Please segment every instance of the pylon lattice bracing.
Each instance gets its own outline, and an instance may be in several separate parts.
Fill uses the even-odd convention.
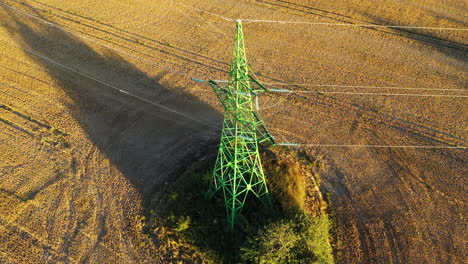
[[[222,103],[225,111],[220,144],[217,158],[208,194],[211,198],[219,189],[223,190],[230,228],[233,229],[236,220],[243,207],[250,192],[264,203],[269,204],[270,199],[261,162],[259,150],[259,144],[263,142],[274,144],[274,140],[262,121],[253,109],[253,100],[258,94],[266,91],[265,87],[249,74],[249,68],[247,61],[241,21],[237,20],[232,60],[230,66],[229,80],[226,87],[222,87],[214,81],[208,81]]]

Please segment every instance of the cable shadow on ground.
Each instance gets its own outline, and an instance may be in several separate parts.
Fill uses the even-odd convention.
[[[454,59],[460,62],[465,64],[468,60],[468,44],[457,41],[447,39],[439,36],[433,33],[427,32],[421,32],[421,30],[415,29],[396,28],[392,28],[391,31],[381,31],[385,33],[394,35],[413,40],[423,45],[428,46],[435,49],[446,56]],[[371,14],[367,13],[363,13],[362,15],[371,19],[373,24],[386,25],[391,24],[391,22],[383,18],[375,16]]]
[[[361,27],[364,29],[376,31],[382,33],[415,40],[423,44],[430,45],[449,56],[462,61],[466,61],[466,53],[468,50],[468,45],[465,43],[457,42],[448,40],[428,32],[420,32],[412,29],[396,28],[392,30],[368,27]],[[256,0],[259,2],[286,9],[327,19],[341,23],[355,24],[357,20],[357,24],[362,23],[373,25],[385,25],[392,24],[390,22],[367,13],[362,13],[363,16],[370,19],[359,19],[334,12],[305,5],[282,0]],[[450,17],[445,17],[443,18],[456,23],[462,23],[458,20]]]
[[[37,2],[61,13],[55,14],[49,10],[43,9],[22,2],[23,6],[30,8],[30,11],[39,14],[42,12],[61,20],[74,23],[92,31],[99,31],[105,37],[97,36],[89,32],[77,29],[71,30],[74,32],[84,36],[89,36],[105,43],[109,43],[113,45],[130,51],[134,53],[155,59],[162,58],[169,56],[186,63],[192,63],[199,67],[204,67],[216,72],[228,73],[223,67],[229,64],[221,61],[190,50],[175,46],[166,42],[126,30],[107,23],[103,22],[81,15],[46,4]],[[139,45],[141,50],[132,48],[113,41],[113,38],[117,38],[126,42]],[[156,56],[143,52],[148,49],[160,55]],[[60,26],[66,28],[71,29],[66,26]],[[118,32],[114,32],[111,30],[117,30]],[[47,19],[39,15],[43,19]],[[18,1],[14,0],[13,1],[18,3]]]
[[[137,99],[101,83],[83,76],[51,62],[52,60],[87,75],[91,76],[119,89],[129,92],[147,100],[175,109],[211,124],[221,124],[221,116],[215,109],[187,93],[177,93],[158,83],[165,74],[154,77],[149,76],[117,54],[107,50],[100,53],[79,39],[57,28],[50,27],[39,22],[18,16],[5,8],[9,16],[2,24],[18,39],[33,61],[44,67],[50,76],[54,79],[73,102],[68,109],[92,142],[97,146],[134,186],[142,196],[148,198],[156,186],[165,182],[168,176],[180,166],[180,161],[187,161],[204,152],[208,146],[215,144],[218,130]],[[44,56],[39,58],[36,54]]]

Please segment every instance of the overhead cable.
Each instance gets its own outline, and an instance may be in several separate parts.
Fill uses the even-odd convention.
[[[268,23],[291,24],[304,24],[313,25],[336,26],[348,26],[346,27],[353,26],[361,27],[380,28],[390,28],[413,29],[440,30],[468,31],[468,28],[439,27],[418,26],[398,25],[390,25],[368,24],[341,23],[314,22],[304,21],[288,21],[274,20],[252,19],[248,19],[244,18],[236,19],[224,16],[220,14],[209,11],[204,10],[200,8],[176,2],[177,1],[171,0],[175,3],[197,11],[221,18],[225,20],[230,22],[238,20],[245,22],[258,23]]]
[[[131,93],[125,90],[123,90],[110,84],[96,78],[69,67],[43,55],[37,53],[33,51],[19,47],[15,45],[9,44],[15,46],[20,49],[28,53],[30,53],[47,61],[54,64],[87,78],[95,81],[119,92],[130,96],[148,103],[176,114],[192,120],[196,122],[201,123],[208,126],[219,130],[219,128],[213,125],[202,120],[196,118],[168,107],[151,101],[140,96]]]
[[[381,28],[386,28],[409,29],[416,29],[439,30],[463,31],[467,31],[468,28],[463,28],[441,27],[436,27],[416,26],[412,26],[390,25],[368,24],[341,23],[335,23],[319,22],[297,21],[284,21],[272,20],[250,19],[238,19],[247,22],[268,23],[291,24],[303,24],[314,25],[337,26],[345,26],[350,27],[354,26],[358,27]]]
[[[290,143],[279,143],[276,145],[286,146],[297,147],[301,146],[306,147],[342,147],[365,148],[408,148],[431,149],[467,149],[468,147],[454,146],[440,146],[418,145],[370,145],[362,144],[364,145],[352,144],[310,144]]]
[[[162,69],[166,70],[175,74],[191,78],[191,76],[186,73],[176,70],[172,68],[142,57],[131,54],[121,49],[119,49],[103,43],[92,38],[83,35],[83,34],[67,29],[56,24],[22,10],[11,6],[7,4],[0,2],[3,5],[9,8],[40,21],[43,23],[74,35],[90,41],[117,52],[118,53],[124,54],[140,61],[155,65]]]
[[[365,95],[386,96],[405,96],[426,97],[444,97],[463,98],[467,98],[468,96],[462,95],[455,95],[433,94],[410,94],[382,93],[374,93],[356,92],[334,91],[325,91],[307,90],[303,90],[299,91],[283,89],[277,89],[272,88],[267,90],[271,92],[288,93],[305,93],[326,94],[338,94],[359,95]]]
[[[321,84],[299,83],[293,83],[267,82],[263,82],[261,83],[265,85],[280,86],[301,86],[318,87],[345,88],[352,88],[375,89],[381,89],[404,90],[416,90],[439,91],[463,91],[468,92],[468,89],[443,88],[438,88],[416,87],[408,87],[386,86],[377,86],[355,85],[343,85],[325,84]]]

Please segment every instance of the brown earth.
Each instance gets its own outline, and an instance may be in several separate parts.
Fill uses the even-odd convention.
[[[142,213],[146,201],[169,181],[168,176],[191,160],[200,158],[217,143],[222,117],[220,105],[209,87],[189,80],[189,76],[204,79],[226,79],[234,24],[215,15],[190,8],[185,5],[233,18],[349,23],[369,23],[467,28],[466,1],[360,1],[250,0],[164,1],[122,0],[100,1],[0,0],[0,250],[0,263],[168,263],[158,252],[159,245],[142,232]],[[467,253],[466,192],[467,152],[459,149],[308,147],[312,155],[323,155],[326,166],[322,181],[338,214],[339,263],[464,263]],[[271,23],[245,23],[246,44],[251,65],[263,82],[413,87],[459,90],[411,90],[293,86],[287,88],[331,91],[456,95],[467,96],[467,31],[412,29],[378,29]],[[296,142],[314,144],[356,144],[466,146],[468,133],[466,97],[383,96],[303,93],[299,94],[267,94],[260,97],[261,113],[278,142]],[[162,105],[190,117],[185,117],[154,104]]]

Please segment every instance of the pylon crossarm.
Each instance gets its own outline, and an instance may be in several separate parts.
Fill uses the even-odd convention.
[[[258,139],[258,141],[259,143],[266,142],[273,146],[277,144],[276,143],[273,137],[265,125],[262,119],[261,120],[257,113],[253,112],[254,115],[257,121],[257,125],[260,136]]]
[[[249,75],[250,78],[253,84],[252,85],[252,92],[256,95],[257,95],[264,92],[268,91],[265,86],[255,79],[253,76]],[[255,84],[260,88],[255,89]]]
[[[221,102],[223,106],[224,109],[227,110],[231,108],[230,103],[227,99],[233,96],[230,90],[224,88],[214,81],[210,80],[208,83],[213,89],[216,95]]]

